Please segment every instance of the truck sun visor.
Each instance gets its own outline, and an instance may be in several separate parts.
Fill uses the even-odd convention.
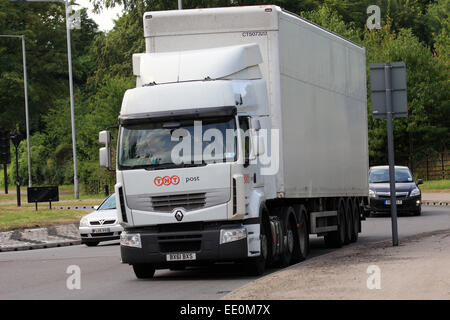
[[[146,122],[158,122],[162,120],[171,120],[194,119],[198,118],[201,119],[209,117],[232,116],[236,114],[237,110],[235,106],[225,106],[221,107],[204,108],[194,109],[187,109],[172,111],[153,112],[122,115],[119,116],[119,122],[121,125],[128,124],[136,124]]]

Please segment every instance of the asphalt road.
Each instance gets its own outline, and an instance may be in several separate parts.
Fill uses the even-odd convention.
[[[110,242],[91,249],[83,245],[78,246],[26,251],[0,253],[0,299],[165,299],[200,299],[218,299],[233,290],[255,279],[246,275],[239,266],[229,265],[221,265],[211,268],[202,268],[180,271],[158,270],[152,280],[137,280],[130,266],[121,264],[118,242]],[[450,229],[450,208],[436,207],[423,207],[421,217],[399,217],[400,244],[402,237],[437,230]],[[358,242],[352,245],[391,239],[391,228],[390,217],[367,218],[363,225],[363,229]],[[81,273],[81,289],[67,290],[66,282],[70,274],[66,273],[68,267],[74,265],[79,266]],[[333,250],[325,248],[321,238],[311,237],[311,254],[309,258],[317,257]],[[271,269],[267,273],[278,271],[280,269]]]

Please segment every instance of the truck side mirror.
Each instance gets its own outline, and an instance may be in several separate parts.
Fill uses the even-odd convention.
[[[254,159],[258,156],[263,155],[265,152],[265,145],[264,136],[261,135],[255,132],[254,131],[252,138],[252,150],[250,158],[253,159]]]
[[[257,151],[257,156],[260,156],[264,154],[265,152],[265,145],[264,136],[260,135],[258,135],[257,142],[258,142]]]
[[[252,119],[251,121],[252,129],[256,130],[254,131],[259,131],[261,129],[261,125],[259,119]]]
[[[111,170],[111,159],[110,140],[111,140],[109,131],[105,130],[106,131],[101,131],[99,134],[99,143],[103,144],[106,146],[99,149],[99,155],[100,167],[108,168],[106,169]]]

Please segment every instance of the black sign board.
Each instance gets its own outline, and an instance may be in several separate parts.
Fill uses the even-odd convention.
[[[0,131],[0,164],[9,164],[10,162],[10,133],[6,131]]]
[[[58,186],[50,186],[46,187],[28,187],[27,192],[28,199],[28,203],[47,202],[52,202],[59,201],[59,195]]]

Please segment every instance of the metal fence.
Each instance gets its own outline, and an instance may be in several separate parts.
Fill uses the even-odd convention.
[[[88,194],[103,194],[107,196],[111,194],[115,192],[114,191],[115,179],[103,179],[101,180],[90,180],[85,182],[84,185],[84,191]]]
[[[410,165],[411,170],[416,178],[420,178],[426,180],[433,180],[450,179],[450,152],[443,152],[438,154],[432,155],[427,155],[419,161]]]

